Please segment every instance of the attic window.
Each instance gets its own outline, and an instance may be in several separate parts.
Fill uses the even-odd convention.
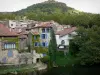
[[[42,33],[45,33],[45,28],[43,28],[42,31]]]
[[[10,25],[13,26],[13,24]]]

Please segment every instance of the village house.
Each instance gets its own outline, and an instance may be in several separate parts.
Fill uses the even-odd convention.
[[[36,22],[37,24],[37,21],[31,20],[9,20],[8,23],[8,27],[9,27],[11,31],[16,31],[17,33],[21,32],[27,28],[29,26],[33,25],[33,27]]]
[[[38,60],[36,59],[39,59],[43,57],[43,54],[41,53],[39,54],[35,52],[35,50],[30,51],[32,52],[25,52],[19,53],[22,47],[20,47],[20,45],[24,47],[25,46],[26,48],[27,46],[26,47],[25,44],[27,39],[27,35],[29,34],[26,34],[22,33],[25,35],[19,35],[14,32],[10,31],[10,29],[4,25],[2,24],[0,24],[0,63],[3,64],[30,64],[37,63]],[[25,41],[23,41],[24,39]]]
[[[34,46],[39,46],[39,44],[43,47],[48,47],[49,42],[50,38],[50,30],[52,27],[50,23],[49,22],[45,23],[47,22],[43,23],[42,23],[34,27],[33,30],[34,40],[38,39],[37,38],[37,36],[38,34],[39,36],[40,41],[38,42],[34,42]],[[37,35],[36,35],[36,34],[37,34]]]
[[[75,27],[69,27],[68,25],[68,28],[65,28],[61,31],[56,32],[56,36],[55,34],[56,38],[57,44],[58,47],[62,46],[61,47],[63,46],[67,48],[68,51],[68,49],[70,40],[74,38],[72,37],[76,35],[76,32],[75,32],[77,28]]]
[[[0,24],[0,61],[1,63],[7,63],[8,62],[11,63],[13,61],[13,62],[16,62],[17,61],[17,58],[16,61],[14,59],[16,58],[16,56],[19,53],[16,51],[18,49],[18,35],[15,33],[10,31],[9,28],[6,27],[5,25],[2,24]],[[13,60],[14,60],[14,61]]]

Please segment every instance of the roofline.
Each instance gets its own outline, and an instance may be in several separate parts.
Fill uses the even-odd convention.
[[[0,35],[0,37],[18,37],[20,35]]]
[[[40,28],[53,28],[51,27],[34,27],[31,29]]]

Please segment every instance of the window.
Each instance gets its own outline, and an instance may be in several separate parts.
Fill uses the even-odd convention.
[[[43,39],[47,39],[47,34],[42,34],[41,37]]]
[[[45,42],[42,42],[42,46],[45,47],[46,46]]]
[[[45,28],[43,28],[42,31],[42,33],[45,33]]]
[[[61,42],[62,45],[65,45],[65,41],[63,39]]]
[[[39,46],[39,44],[40,43],[36,42],[35,41],[34,46]]]
[[[50,29],[48,27],[47,30],[48,34],[50,31]]]
[[[48,43],[46,42],[42,42],[42,46],[44,47],[48,47]]]
[[[43,52],[43,57],[46,56],[48,56],[44,53]]]
[[[4,45],[4,49],[15,49],[16,48],[15,43],[5,43]]]
[[[8,57],[13,57],[13,51],[12,50],[8,50]]]
[[[38,39],[37,38],[37,36],[34,36],[34,40]]]
[[[13,26],[13,24],[10,25]]]
[[[5,56],[3,59],[2,57],[2,62],[5,63],[7,63],[7,58]]]

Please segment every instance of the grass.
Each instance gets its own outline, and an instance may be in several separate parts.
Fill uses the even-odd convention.
[[[60,54],[59,56],[59,53],[56,57],[56,64],[59,66],[72,66],[77,63],[76,58],[72,56],[69,54],[65,56],[63,55],[65,54]]]

